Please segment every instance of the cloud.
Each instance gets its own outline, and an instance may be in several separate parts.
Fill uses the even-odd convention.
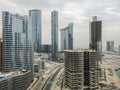
[[[100,17],[97,19],[102,20],[103,30],[103,42],[105,47],[105,42],[108,40],[115,40],[116,46],[119,44],[120,44],[120,37],[118,33],[120,33],[120,8],[120,0],[80,0],[23,0],[1,0],[0,3],[0,13],[5,10],[9,11],[12,13],[18,13],[22,15],[27,14],[28,14],[28,10],[37,8],[42,10],[42,25],[43,43],[51,43],[51,11],[54,10],[58,10],[59,12],[59,29],[64,27],[68,25],[68,23],[73,22],[74,24],[74,48],[85,47],[83,48],[88,47],[89,37],[89,19],[90,21],[93,15]],[[2,20],[0,17],[0,25]],[[0,29],[2,30],[1,26]],[[78,43],[79,41],[79,45]]]

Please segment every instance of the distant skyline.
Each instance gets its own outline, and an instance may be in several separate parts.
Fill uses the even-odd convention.
[[[118,44],[120,44],[120,4],[120,0],[79,0],[23,0],[1,0],[0,3],[0,36],[2,32],[2,11],[8,11],[12,13],[17,13],[21,15],[27,15],[29,14],[29,10],[34,9],[41,9],[42,13],[42,44],[47,43],[51,43],[51,13],[53,10],[57,10],[59,13],[59,49],[60,47],[60,29],[66,26],[67,26],[68,23],[74,23],[74,32],[73,30],[74,36],[74,48],[88,48],[89,44],[89,20],[93,19],[92,18],[92,16],[98,16],[99,19],[97,20],[102,20],[103,26],[102,30],[103,36],[103,47],[107,46],[106,45],[106,41],[113,40],[115,41],[115,47],[118,47]]]

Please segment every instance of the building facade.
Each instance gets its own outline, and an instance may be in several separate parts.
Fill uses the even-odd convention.
[[[111,41],[111,51],[114,51],[114,41]]]
[[[39,58],[35,61],[34,62],[34,73],[35,71],[35,64],[37,68],[38,66],[38,70],[42,69],[40,68],[41,66],[41,62]],[[38,61],[38,59],[39,59],[39,60]]]
[[[65,53],[65,64],[64,62],[65,66],[64,66],[65,68],[65,86],[71,90],[98,90],[98,52],[90,50],[66,50]]]
[[[38,64],[34,64],[34,72],[37,73],[38,73],[40,69]]]
[[[105,50],[110,51],[114,51],[114,41],[107,41],[107,47],[106,45],[107,49]]]
[[[93,20],[94,21],[90,22],[90,41],[89,45],[90,49],[95,50],[99,52],[99,59],[102,60],[102,21],[98,21],[96,15],[95,17],[94,15]]]
[[[52,45],[50,44],[46,44],[42,45],[42,52],[45,53],[51,53],[52,49]]]
[[[32,17],[33,23],[33,29],[34,33],[33,31],[34,35],[34,51],[40,53],[41,51],[41,46],[42,38],[42,34],[41,21],[41,10],[37,9],[33,10],[30,10],[29,12],[29,16]]]
[[[28,71],[23,73],[21,72],[18,74],[7,77],[0,79],[0,90],[27,90],[27,89],[29,86],[32,80],[31,75],[31,71]]]
[[[61,49],[62,51],[66,49],[73,49],[73,23],[68,23],[70,24],[66,27],[62,29],[61,30]]]
[[[0,38],[0,70],[2,70],[2,40]]]
[[[44,70],[45,68],[45,61],[43,59],[41,62],[41,69]]]
[[[51,30],[52,34],[51,36],[53,37],[51,37],[52,39],[52,58],[53,60],[57,60],[58,58],[58,12],[57,11],[53,11],[51,17],[51,26],[52,32]]]
[[[32,22],[32,18],[27,16],[21,16],[17,14],[12,14],[8,12],[6,12],[6,11],[2,13],[3,25],[3,43],[2,45],[3,49],[2,47],[3,52],[2,56],[3,62],[3,70],[7,72],[17,69],[22,69],[31,70],[33,75],[33,39]]]

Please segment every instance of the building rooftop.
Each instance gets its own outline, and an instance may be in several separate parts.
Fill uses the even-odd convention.
[[[17,75],[21,75],[27,72],[25,69],[21,69],[23,70],[19,70],[8,72],[0,72],[0,76],[4,78],[7,77],[16,76]]]
[[[59,30],[62,31],[68,30],[68,28],[69,26],[66,27]]]
[[[75,49],[73,50],[64,50],[64,52],[86,52],[84,51],[91,52],[97,52],[97,51],[89,49]]]

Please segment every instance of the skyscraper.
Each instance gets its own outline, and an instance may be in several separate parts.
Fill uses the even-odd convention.
[[[52,36],[51,34],[52,38],[52,58],[53,60],[57,60],[58,56],[58,12],[57,11],[53,11],[51,17],[52,18],[51,21],[51,26],[52,32],[51,30],[52,34]]]
[[[107,51],[114,51],[114,41],[107,41]]]
[[[0,38],[0,71],[2,68],[2,40]]]
[[[70,24],[66,27],[62,29],[61,30],[61,49],[62,51],[66,49],[73,49],[73,23],[68,23]]]
[[[90,49],[95,50],[99,52],[99,59],[102,60],[102,21],[97,21],[97,17],[95,16],[94,15],[93,20],[94,21],[90,22],[90,44],[89,45]]]
[[[65,58],[64,62],[65,60],[64,66],[65,64],[65,86],[69,88],[71,89],[69,90],[96,90],[98,87],[98,53],[97,51],[87,50],[66,50],[65,53]]]
[[[29,16],[31,16],[33,21],[33,30],[34,32],[33,31],[34,35],[34,51],[40,53],[42,51],[41,48],[42,32],[41,27],[41,10],[37,9],[33,10],[30,10],[29,12]]]
[[[111,41],[111,51],[114,51],[114,41]]]
[[[111,49],[111,45],[110,41],[107,41],[106,48],[107,51],[110,51]]]
[[[27,16],[21,16],[17,14],[10,14],[10,13],[5,11],[5,12],[2,13],[3,25],[3,45],[2,43],[3,51],[2,57],[3,59],[3,70],[5,71],[9,71],[17,69],[22,69],[31,70],[33,75],[33,39],[32,22],[32,18]]]

